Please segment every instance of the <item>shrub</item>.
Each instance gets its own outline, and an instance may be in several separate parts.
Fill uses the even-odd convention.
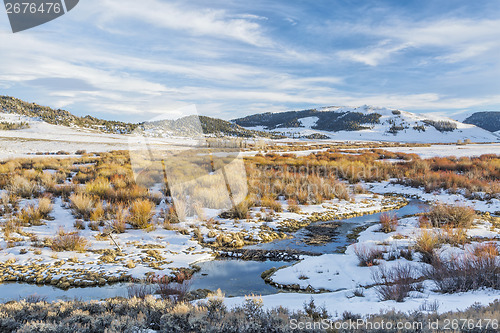
[[[377,270],[372,273],[372,278],[377,285],[376,290],[379,295],[381,301],[392,300],[399,302],[403,302],[410,292],[420,289],[420,286],[414,286],[414,271],[412,266],[398,264],[397,266],[390,268],[381,265]]]
[[[87,240],[83,237],[79,236],[79,232],[71,232],[67,233],[61,228],[58,232],[56,236],[50,240],[49,239],[51,249],[57,252],[70,251],[85,252],[89,244]]]
[[[376,247],[370,247],[363,245],[355,245],[354,247],[354,251],[359,261],[359,265],[363,267],[368,267],[376,265],[378,265],[377,259],[382,259],[383,257],[383,252]]]
[[[442,242],[447,243],[454,246],[458,246],[466,244],[468,240],[468,238],[466,229],[460,227],[458,228],[454,228],[450,225],[445,225],[442,229],[441,237],[442,241]]]
[[[431,231],[426,230],[422,230],[421,234],[415,239],[415,243],[414,247],[417,252],[421,253],[422,257],[422,262],[427,263],[431,263],[435,255],[435,250],[441,245],[441,241],[438,235]]]
[[[391,215],[387,213],[380,214],[381,231],[385,233],[395,232],[398,225],[398,219],[396,215]]]
[[[224,298],[226,296],[222,292],[220,288],[214,293],[208,293],[207,300],[205,306],[207,308],[208,316],[209,320],[222,320],[227,313],[227,308],[224,302]]]
[[[494,243],[480,243],[475,245],[473,249],[472,254],[477,257],[489,257],[493,258],[498,256],[499,255],[499,251],[498,246]]]
[[[128,297],[131,298],[135,298],[144,299],[148,296],[150,295],[154,295],[156,290],[155,286],[147,283],[136,283],[129,285],[127,288]]]
[[[309,302],[304,302],[303,308],[305,313],[311,318],[315,321],[319,321],[322,319],[327,319],[329,316],[325,307],[318,307],[315,303],[313,298],[311,298]]]
[[[71,207],[75,215],[84,219],[88,220],[92,214],[95,203],[95,200],[90,196],[86,194],[81,193],[79,194],[74,194],[70,196]]]
[[[36,207],[32,205],[29,205],[24,208],[21,211],[18,215],[18,217],[22,224],[26,226],[38,226],[42,224],[41,222],[42,216],[40,212]]]
[[[19,199],[15,194],[11,194],[3,193],[0,197],[0,215],[3,215],[12,213],[18,207],[18,203]]]
[[[225,218],[236,219],[244,219],[248,217],[249,216],[250,208],[249,203],[245,200],[238,204],[233,207],[227,212],[221,213],[221,217]]]
[[[53,208],[52,202],[50,198],[44,197],[45,198],[40,198],[38,202],[38,210],[42,218],[47,218],[50,213],[52,212]]]
[[[177,216],[174,206],[170,206],[166,212],[165,211],[163,212],[164,218],[164,227],[165,229],[169,229],[171,228],[170,224],[175,224],[180,222],[178,217]]]
[[[354,193],[357,194],[362,194],[367,193],[367,191],[363,185],[359,184],[355,185],[354,189]]]
[[[96,195],[102,198],[109,196],[110,192],[112,189],[109,180],[105,178],[98,178],[94,180],[87,183],[86,182],[85,188],[85,192],[90,195]]]
[[[90,220],[93,221],[98,222],[102,220],[104,216],[105,211],[103,206],[102,201],[98,200],[90,216]]]
[[[430,212],[428,213],[428,217],[433,226],[438,227],[445,225],[450,225],[454,227],[460,227],[469,228],[472,224],[476,216],[473,208],[466,206],[457,206],[442,204],[437,204],[432,207]]]
[[[427,229],[432,227],[431,222],[430,224],[429,218],[425,215],[420,215],[418,220],[419,226],[420,228],[424,228]]]
[[[98,231],[99,233],[100,229],[100,226],[98,222],[93,221],[88,224],[89,229],[93,231]]]
[[[485,288],[500,289],[500,265],[496,257],[490,254],[494,254],[481,249],[477,251],[479,255],[473,255],[467,254],[453,257],[445,261],[438,258],[432,261],[430,268],[425,271],[425,276],[434,281],[439,291],[443,293],[450,293],[463,292]]]
[[[187,216],[187,205],[185,201],[181,200],[175,200],[174,205],[175,214],[179,222],[183,222],[186,220]]]
[[[136,199],[132,204],[130,208],[130,217],[129,221],[131,225],[135,228],[140,229],[144,229],[150,227],[150,222],[154,214],[154,204],[150,201],[146,199]]]
[[[22,231],[22,222],[17,218],[11,218],[4,222],[2,226],[2,230],[4,234],[5,239],[9,238],[11,233],[21,233]]]
[[[31,198],[39,193],[40,189],[36,182],[27,179],[22,176],[16,175],[11,181],[9,187],[10,192],[21,197],[26,198]]]
[[[297,201],[293,199],[289,199],[288,202],[288,211],[294,213],[300,213],[301,211],[300,207],[297,202]]]
[[[124,233],[126,229],[126,222],[129,217],[129,212],[127,208],[126,208],[122,205],[118,205],[115,209],[114,214],[114,218],[111,224],[113,229],[116,233]]]
[[[272,197],[268,195],[266,195],[262,197],[261,202],[261,206],[269,208],[276,212],[282,212],[282,207],[281,203]]]
[[[74,227],[79,230],[85,230],[85,224],[83,220],[82,220],[79,219],[74,222]]]
[[[348,188],[344,183],[338,182],[334,187],[333,192],[336,198],[337,198],[341,200],[346,200],[346,201],[350,200],[350,196]]]
[[[156,289],[156,293],[160,295],[162,298],[167,299],[175,303],[177,303],[186,300],[187,293],[189,288],[188,278],[182,270],[173,278],[167,275],[163,276],[155,276],[150,278],[150,282],[154,285]]]

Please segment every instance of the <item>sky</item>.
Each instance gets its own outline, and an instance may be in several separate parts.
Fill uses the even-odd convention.
[[[279,0],[273,1],[199,0],[183,1],[149,0],[81,0],[78,6],[64,16],[36,28],[12,34],[6,13],[0,10],[0,95],[9,95],[31,102],[67,110],[75,114],[128,121],[144,121],[159,115],[175,119],[194,104],[200,114],[226,119],[231,119],[255,113],[306,109],[327,106],[352,106],[369,105],[425,113],[434,112],[451,116],[469,112],[500,109],[500,1],[424,0],[363,1],[351,0]]]

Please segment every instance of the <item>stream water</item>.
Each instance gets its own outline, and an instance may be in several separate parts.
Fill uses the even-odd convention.
[[[201,270],[195,274],[190,282],[190,290],[203,289],[215,290],[220,289],[227,296],[242,296],[252,294],[261,295],[276,294],[279,290],[265,283],[261,277],[261,273],[273,267],[277,268],[287,265],[292,265],[294,262],[264,261],[245,261],[237,259],[226,259],[197,263]],[[294,238],[245,247],[247,249],[270,250],[298,250],[324,254],[337,252],[354,241],[347,236],[352,234],[357,228],[370,225],[378,221],[381,213],[377,213],[334,222],[339,225],[335,228],[335,235],[325,243],[317,244],[311,244],[306,241],[310,235],[310,231],[306,229],[301,229],[294,234]],[[116,284],[99,287],[74,288],[67,290],[63,290],[50,286],[41,286],[23,283],[2,283],[0,287],[0,302],[22,299],[32,295],[36,295],[44,298],[49,301],[78,299],[84,301],[117,297],[128,297],[127,288],[129,284]],[[413,200],[406,206],[390,212],[400,217],[414,214],[424,211],[428,206],[420,200]],[[310,226],[316,226],[330,222],[317,222]]]

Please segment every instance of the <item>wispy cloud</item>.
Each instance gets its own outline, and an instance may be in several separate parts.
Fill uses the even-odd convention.
[[[446,62],[455,62],[462,61],[490,53],[500,51],[500,20],[473,20],[462,18],[448,18],[446,19],[437,19],[414,22],[397,20],[375,27],[366,23],[355,27],[344,26],[344,31],[351,27],[352,31],[374,37],[373,45],[355,49],[338,51],[338,55],[345,59],[359,62],[372,66],[377,66],[397,54],[406,51],[433,52],[437,51],[441,54],[434,59]]]
[[[500,52],[500,20],[471,18],[464,15],[454,17],[440,13],[415,17],[401,14],[403,5],[395,4],[384,11],[354,7],[342,2],[315,3],[279,1],[263,6],[262,2],[215,1],[208,5],[202,1],[182,2],[158,0],[86,0],[69,14],[37,29],[18,34],[0,33],[0,86],[3,93],[77,112],[136,120],[154,113],[167,112],[189,104],[198,104],[199,112],[230,119],[248,113],[337,105],[357,105],[368,104],[421,111],[493,108],[500,107],[499,88],[500,61],[496,55]]]
[[[231,14],[224,10],[192,8],[188,3],[180,3],[166,2],[155,0],[122,0],[118,1],[112,0],[99,0],[100,24],[105,25],[111,24],[117,20],[135,20],[142,21],[150,25],[160,28],[185,31],[196,36],[209,36],[219,38],[228,38],[258,46],[271,45],[271,41],[264,35],[262,27],[257,22],[263,18],[256,15],[246,14]]]

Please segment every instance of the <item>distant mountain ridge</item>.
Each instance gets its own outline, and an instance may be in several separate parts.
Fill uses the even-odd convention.
[[[352,131],[367,129],[372,125],[378,123],[382,115],[375,112],[368,114],[354,111],[350,112],[333,110],[331,111],[319,111],[314,109],[299,111],[291,111],[279,113],[270,113],[258,114],[236,119],[232,122],[244,127],[264,126],[266,130],[274,130],[280,128],[297,128],[305,126],[299,120],[304,118],[315,117],[319,118],[313,127],[315,129],[329,131],[339,131],[343,130]]]
[[[354,107],[333,106],[317,109],[257,114],[229,121],[203,116],[189,116],[174,120],[156,120],[139,123],[103,120],[92,116],[78,117],[65,110],[54,109],[7,96],[0,96],[0,113],[27,117],[31,119],[37,119],[52,125],[92,129],[103,133],[120,134],[130,134],[138,131],[150,137],[165,137],[199,135],[215,136],[284,138],[307,139],[315,140],[328,139],[342,141],[348,140],[441,143],[450,143],[468,140],[474,142],[498,142],[500,136],[471,124],[465,124],[446,117],[429,114],[419,114],[393,109],[368,106]],[[496,124],[489,118],[497,116],[489,113],[473,115],[487,125]]]
[[[449,143],[468,140],[475,142],[497,142],[500,137],[473,125],[461,123],[450,118],[431,114],[417,114],[401,110],[375,107],[365,105],[360,107],[346,107],[336,106],[298,111],[290,111],[278,113],[267,113],[252,115],[246,117],[234,119],[233,122],[248,129],[266,131],[294,138],[306,138],[317,139],[385,141],[420,142],[440,142]]]
[[[500,131],[500,111],[486,111],[482,112],[477,112],[473,114],[464,120],[464,123],[471,124],[492,132],[496,132]]]

